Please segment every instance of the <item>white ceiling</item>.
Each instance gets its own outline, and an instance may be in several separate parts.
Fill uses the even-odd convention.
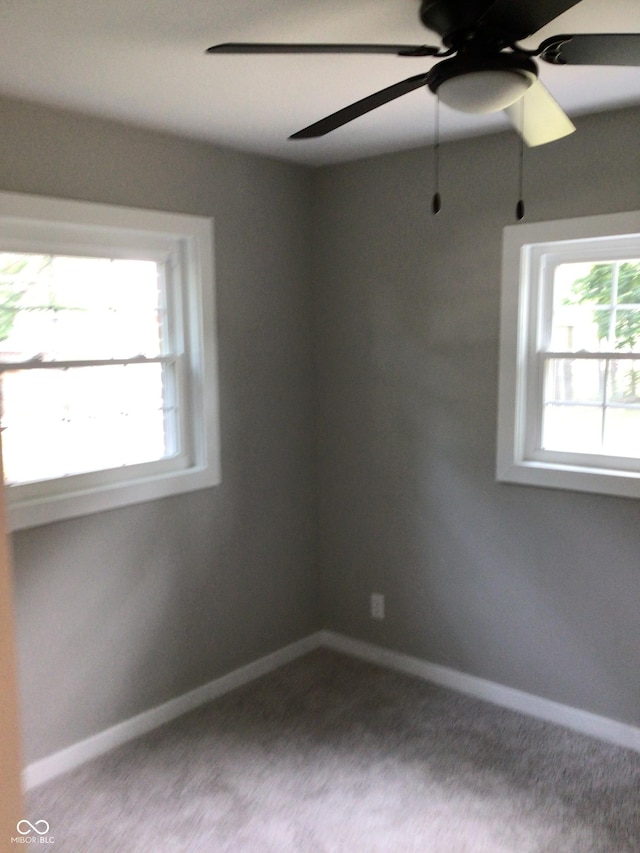
[[[322,164],[424,144],[433,140],[433,97],[421,88],[317,140],[287,141],[289,134],[344,106],[390,84],[427,70],[435,60],[389,56],[206,56],[205,48],[223,41],[317,41],[439,44],[436,36],[425,29],[418,19],[419,0],[316,0],[312,4],[292,0],[145,0],[3,0],[0,18],[0,93],[111,117],[301,163]],[[541,62],[540,77],[571,116],[640,102],[640,68],[553,67]],[[590,32],[640,32],[639,0],[583,0],[526,43],[532,47],[551,34]],[[443,139],[508,128],[504,115],[470,116],[441,108],[440,122]]]

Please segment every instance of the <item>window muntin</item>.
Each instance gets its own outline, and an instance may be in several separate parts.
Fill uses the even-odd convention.
[[[498,480],[640,497],[640,212],[570,220],[505,228],[502,305],[497,470]]]
[[[0,358],[3,377],[6,475],[13,483],[7,491],[9,525],[15,529],[215,485],[220,480],[211,220],[198,217],[0,193],[0,304]],[[34,285],[34,270],[46,270],[41,282]]]

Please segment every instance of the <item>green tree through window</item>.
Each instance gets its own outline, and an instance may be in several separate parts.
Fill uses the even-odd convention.
[[[626,261],[618,265],[610,263],[599,263],[593,265],[588,275],[576,280],[573,286],[573,291],[579,304],[589,303],[603,306],[604,310],[598,310],[593,314],[598,327],[600,340],[613,338],[612,342],[617,350],[633,350],[640,340],[640,261]],[[611,328],[612,314],[615,314],[615,326]]]
[[[595,263],[588,274],[574,281],[572,290],[578,304],[589,304],[594,306],[594,321],[598,329],[599,340],[609,342],[608,348],[618,351],[633,352],[640,350],[640,261],[629,260],[622,262]],[[633,362],[625,374],[625,381],[621,396],[626,399],[639,400],[640,372]]]
[[[26,286],[15,287],[15,279],[23,271],[27,264],[27,260],[16,260],[3,264],[0,270],[0,341],[6,340],[11,333],[16,317],[20,310],[20,303],[26,291]]]

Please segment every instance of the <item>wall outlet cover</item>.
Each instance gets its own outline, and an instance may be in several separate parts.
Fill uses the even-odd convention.
[[[385,619],[385,599],[383,594],[377,593],[371,593],[371,618],[381,620]]]

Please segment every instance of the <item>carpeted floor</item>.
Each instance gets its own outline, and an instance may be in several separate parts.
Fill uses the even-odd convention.
[[[55,853],[178,853],[389,853],[638,853],[640,849],[640,754],[621,749],[462,695],[322,649],[29,793],[30,820],[48,820]]]

